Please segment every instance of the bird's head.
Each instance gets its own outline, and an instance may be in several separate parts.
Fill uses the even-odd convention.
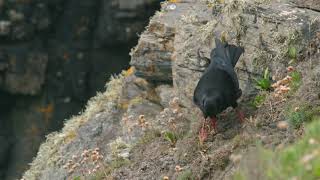
[[[213,117],[217,115],[217,114],[221,112],[222,106],[222,97],[217,94],[214,95],[206,96],[203,98],[203,102],[204,112],[205,116],[209,117]]]

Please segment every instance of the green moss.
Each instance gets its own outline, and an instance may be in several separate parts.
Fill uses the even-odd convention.
[[[234,175],[233,179],[239,180],[248,179],[266,179],[270,180],[275,179],[302,179],[315,180],[320,178],[320,118],[315,118],[313,122],[307,126],[305,134],[303,138],[294,144],[288,147],[281,150],[275,152],[268,150],[262,148],[258,150],[257,157],[253,158],[252,159],[251,165],[250,167],[242,166]],[[253,171],[251,166],[256,166]]]
[[[195,179],[193,175],[191,170],[185,170],[187,171],[183,171],[177,178],[177,180],[194,180]]]

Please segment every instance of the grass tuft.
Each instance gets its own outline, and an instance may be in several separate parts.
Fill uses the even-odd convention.
[[[257,89],[266,91],[271,89],[271,82],[270,73],[268,68],[266,68],[264,72],[264,73],[263,77],[259,79],[255,79],[256,83],[256,87]]]
[[[164,137],[166,141],[167,140],[172,146],[176,146],[175,145],[177,141],[177,137],[175,133],[168,131],[164,133]]]
[[[320,117],[313,117],[314,120],[306,127],[306,131],[304,137],[300,140],[294,144],[286,148],[279,150],[275,152],[259,147],[255,156],[250,158],[250,162],[247,162],[241,166],[239,170],[234,174],[233,179],[239,180],[252,179],[263,179],[267,180],[278,179],[301,179],[316,180],[320,178]]]
[[[177,178],[177,180],[194,180],[195,179],[191,170],[185,170],[187,171],[183,171]]]
[[[308,122],[311,121],[314,116],[316,116],[320,115],[320,107],[313,107],[305,106],[304,104],[304,106],[297,108],[299,109],[293,108],[291,108],[287,114],[288,120],[291,125],[295,128],[299,128],[304,122]]]
[[[254,99],[251,101],[251,105],[256,108],[260,107],[264,102],[266,98],[266,94],[260,94],[256,95]]]
[[[292,77],[292,81],[290,82],[290,86],[292,90],[292,91],[296,91],[300,86],[302,82],[301,79],[302,79],[301,75],[298,71],[294,71],[290,73],[289,76]]]
[[[296,47],[292,46],[289,46],[288,51],[288,57],[291,59],[295,59],[293,60],[297,59],[297,51]]]

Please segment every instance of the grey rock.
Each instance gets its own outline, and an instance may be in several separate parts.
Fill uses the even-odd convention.
[[[25,54],[19,57],[10,54],[7,58],[8,66],[3,65],[8,68],[5,72],[5,75],[3,79],[3,83],[0,86],[3,89],[13,94],[27,94],[34,95],[40,92],[42,86],[45,80],[45,75],[48,59],[47,55],[43,53],[39,52],[26,52]],[[23,51],[27,49],[15,49]]]
[[[293,1],[293,3],[296,3],[299,7],[309,9],[314,10],[319,12],[320,10],[320,5],[318,1],[316,0],[296,0],[298,1]]]
[[[6,153],[6,157],[10,158],[3,169],[9,169],[8,177],[18,178],[25,169],[37,152],[37,147],[47,134],[61,129],[65,120],[83,110],[86,101],[100,91],[104,91],[105,84],[109,77],[120,72],[128,66],[129,57],[128,52],[132,45],[138,38],[137,32],[141,32],[148,22],[148,18],[154,13],[154,9],[158,7],[158,1],[145,0],[141,1],[127,1],[73,0],[68,1],[58,0],[46,0],[42,1],[34,0],[22,1],[0,0],[0,100],[0,120],[15,124],[7,127],[11,135],[18,138],[13,140],[11,151]],[[94,139],[103,135],[110,139],[117,126],[96,122],[100,125],[83,126],[80,130],[86,132],[78,134]],[[49,171],[53,174],[47,176],[43,179],[61,179],[65,174],[53,176],[54,172]],[[19,153],[18,149],[24,146],[28,148],[25,153]],[[34,138],[36,141],[24,140],[18,140],[25,137]],[[101,8],[113,2],[117,2],[117,5]],[[111,28],[109,34],[105,30],[106,26]],[[142,90],[137,86],[138,94]],[[135,96],[134,89],[130,95]],[[0,175],[1,180],[6,178]],[[98,46],[93,47],[97,42]],[[110,38],[115,41],[110,42]],[[126,157],[126,152],[122,155]]]
[[[7,138],[8,137],[2,136],[0,136],[0,142],[1,146],[0,151],[0,167],[4,167],[8,158],[7,156],[9,152],[9,142]]]
[[[51,134],[46,142],[41,147],[37,157],[33,162],[30,169],[23,176],[28,179],[63,179],[67,177],[67,172],[62,167],[73,154],[81,153],[84,149],[98,147],[103,149],[106,164],[112,162],[115,157],[126,156],[129,149],[143,137],[149,125],[157,130],[166,130],[168,122],[177,120],[176,128],[186,135],[195,129],[197,117],[192,115],[196,114],[192,101],[193,92],[196,85],[207,64],[204,57],[209,57],[210,50],[215,47],[214,38],[224,38],[230,43],[244,46],[245,51],[236,68],[244,98],[255,93],[255,85],[253,79],[260,76],[267,67],[277,76],[282,76],[290,60],[287,53],[290,46],[296,48],[298,57],[304,56],[311,39],[320,28],[318,20],[319,12],[283,2],[258,3],[235,0],[225,4],[218,4],[212,10],[205,1],[189,0],[182,3],[176,3],[176,8],[168,8],[168,2],[162,4],[162,11],[157,13],[151,20],[149,26],[141,36],[138,44],[131,52],[131,65],[136,67],[136,76],[122,77],[112,80],[107,86],[107,91],[97,96],[91,101],[83,114],[68,121],[61,133]],[[174,170],[176,160],[168,155],[160,154],[156,156],[157,160],[152,159],[147,162],[135,162],[138,171],[134,171],[136,167],[128,167],[120,170],[113,175],[121,179],[154,179],[155,174],[160,175]],[[179,97],[179,101],[186,107],[181,113],[189,118],[184,121],[178,118],[172,120],[165,112],[161,114],[162,108],[167,106],[171,95],[176,93]],[[229,156],[229,151],[228,138],[234,137],[234,133],[227,133],[227,137],[220,136],[221,144],[228,144],[217,151],[228,149],[222,159],[224,164]],[[101,37],[102,41],[96,41],[98,47],[102,47],[102,44],[108,44],[105,40],[113,34],[112,30],[105,28],[101,28],[106,30],[106,36],[102,36],[100,31],[95,37]],[[158,85],[160,82],[173,83],[173,89],[169,85],[153,86],[152,82]],[[119,18],[126,16],[136,16],[132,13],[120,13]],[[104,3],[105,9],[110,5],[118,7],[118,3],[112,4]],[[157,149],[157,144],[151,143],[149,147]],[[123,5],[122,8],[129,9],[134,6]],[[314,79],[318,80],[318,73],[313,73]],[[316,54],[318,45],[311,52]],[[121,144],[123,148],[118,149],[116,144]],[[175,114],[168,109],[170,115]],[[164,171],[158,171],[160,166]],[[208,167],[205,160],[204,165]],[[155,164],[156,168],[151,169]],[[76,171],[73,175],[78,175]]]
[[[94,45],[96,48],[108,46],[113,46],[125,43],[133,39],[138,39],[137,34],[134,32],[138,32],[141,30],[147,25],[147,21],[140,21],[140,18],[144,16],[150,17],[154,12],[148,10],[158,6],[158,1],[154,0],[136,0],[132,1],[124,0],[118,0],[112,1],[106,0],[102,0],[101,16],[99,16],[98,22],[98,26],[95,34]],[[144,11],[144,14],[140,13]],[[128,21],[130,18],[130,22]]]
[[[159,95],[160,99],[160,104],[164,107],[169,107],[169,102],[175,97],[175,93],[173,87],[169,85],[159,85],[159,86],[155,88],[156,93]]]
[[[73,120],[69,121],[63,131],[63,135],[56,134],[52,134],[51,139],[40,148],[39,154],[46,153],[47,148],[51,149],[51,155],[47,154],[42,154],[49,158],[45,163],[39,157],[32,163],[36,166],[31,167],[31,169],[25,173],[25,179],[64,179],[70,176],[77,176],[80,172],[76,171],[69,175],[63,167],[70,158],[71,160],[73,155],[80,155],[86,149],[100,148],[102,156],[104,154],[104,162],[107,163],[113,160],[115,156],[125,158],[129,157],[129,149],[117,149],[118,144],[122,144],[129,147],[136,143],[144,134],[143,127],[139,127],[139,116],[143,114],[147,122],[152,126],[155,124],[153,117],[163,109],[160,106],[144,98],[147,94],[148,90],[148,84],[138,83],[141,88],[135,90],[135,96],[129,95],[127,87],[133,87],[132,84],[139,82],[138,78],[130,76],[131,77],[120,77],[111,81],[108,85],[107,91],[100,95],[103,101],[99,98],[95,98],[90,102],[86,111],[80,116],[74,118]],[[137,100],[127,101],[127,97],[131,97]],[[131,115],[132,118],[127,121],[123,119]],[[119,107],[120,104],[128,104],[127,107]],[[128,127],[134,127],[129,132]]]
[[[1,36],[5,36],[9,34],[10,33],[11,23],[10,21],[0,21],[0,34]]]

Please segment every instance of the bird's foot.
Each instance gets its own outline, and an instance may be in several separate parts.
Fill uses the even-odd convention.
[[[238,118],[240,123],[243,123],[245,119],[245,113],[239,109],[236,110]]]
[[[211,132],[213,129],[215,133],[217,130],[217,121],[216,117],[211,117],[209,118],[210,122],[210,128]]]
[[[208,137],[208,132],[206,128],[207,128],[206,121],[205,119],[204,121],[201,128],[200,129],[199,134],[199,138],[200,144],[204,144],[203,143]]]
[[[209,118],[205,119],[199,132],[199,139],[201,144],[203,144],[204,141],[208,138],[208,134],[213,132],[214,135],[217,131],[217,121],[216,117],[207,117]]]

